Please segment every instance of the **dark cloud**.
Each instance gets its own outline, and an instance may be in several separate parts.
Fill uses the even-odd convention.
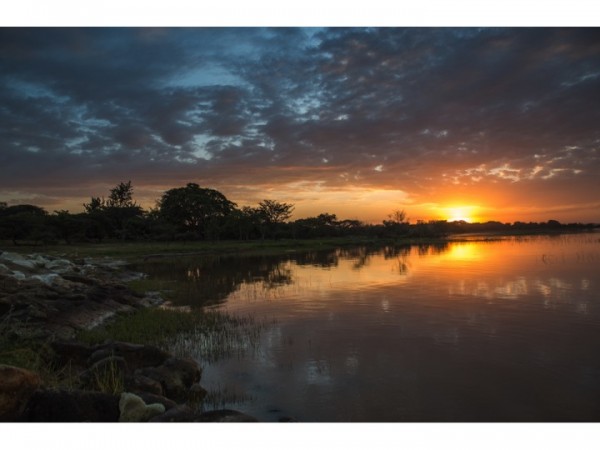
[[[154,185],[173,186],[189,180],[242,193],[241,185],[279,185],[309,181],[333,188],[346,186],[403,190],[420,199],[462,187],[498,183],[509,191],[521,183],[534,193],[570,186],[574,202],[595,202],[600,162],[600,108],[600,31],[595,28],[476,29],[472,28],[336,28],[332,29],[190,28],[90,28],[5,28],[0,30],[0,192],[41,193],[43,189],[65,189],[74,186],[73,197],[85,186],[111,183],[120,177]]]

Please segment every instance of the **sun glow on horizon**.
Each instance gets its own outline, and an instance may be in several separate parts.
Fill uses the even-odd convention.
[[[474,206],[450,206],[452,207],[443,208],[443,214],[446,219],[451,222],[454,221],[458,221],[473,222],[478,220],[475,214],[476,210],[480,208]]]

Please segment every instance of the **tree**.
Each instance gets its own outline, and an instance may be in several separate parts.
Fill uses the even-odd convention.
[[[33,205],[24,204],[7,207],[0,209],[0,238],[8,239],[12,240],[13,244],[18,245],[18,240],[32,240],[36,242],[49,240],[52,236],[49,235],[46,228],[46,219],[47,213],[43,208]]]
[[[292,212],[294,208],[294,205],[266,199],[260,202],[259,203],[258,211],[261,222],[260,230],[262,239],[264,239],[269,230],[274,236],[276,230],[280,224],[282,224],[291,217]]]
[[[384,225],[392,225],[407,224],[408,222],[407,215],[405,211],[403,210],[395,210],[390,214],[388,216],[389,220],[384,220]]]
[[[259,210],[265,222],[271,224],[278,223],[282,223],[290,218],[294,208],[294,205],[285,203],[281,203],[274,200],[264,200],[259,203]]]
[[[126,183],[121,182],[114,188],[110,190],[110,194],[107,202],[107,206],[110,207],[128,208],[136,206],[135,202],[133,202],[133,188],[130,180]]]
[[[384,220],[383,224],[387,232],[394,234],[406,234],[409,230],[409,225],[406,212],[403,210],[394,210],[391,214],[387,215],[389,220]]]
[[[164,220],[174,225],[182,232],[192,233],[201,238],[217,237],[224,218],[234,211],[236,204],[230,201],[220,192],[209,188],[201,188],[198,184],[189,183],[184,187],[170,189],[164,193],[158,203],[160,215]]]
[[[110,194],[107,200],[99,197],[92,197],[89,203],[83,205],[90,218],[98,223],[98,230],[103,229],[107,231],[110,236],[124,239],[136,237],[137,233],[133,232],[134,227],[130,226],[129,222],[134,221],[139,227],[139,222],[143,215],[143,209],[133,201],[133,188],[130,180],[126,183],[121,182],[114,188],[110,190]]]
[[[317,216],[296,220],[293,225],[294,238],[300,237],[301,238],[320,237],[331,236],[336,234],[338,230],[337,227],[338,223],[336,214],[322,213]]]
[[[90,203],[84,203],[83,205],[86,212],[87,213],[91,213],[99,211],[101,211],[106,205],[104,198],[96,197],[91,197]]]

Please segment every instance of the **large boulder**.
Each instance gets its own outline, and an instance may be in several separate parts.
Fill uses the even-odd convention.
[[[189,390],[193,384],[200,380],[201,375],[201,371],[196,362],[191,359],[169,358],[162,365],[155,367],[148,367],[137,370],[135,374],[144,376],[157,381],[161,384],[164,395],[177,401],[183,401],[187,400]]]
[[[27,403],[34,392],[41,384],[41,380],[38,374],[21,368],[5,365],[0,365],[0,421],[18,421],[20,418]]]
[[[146,422],[152,418],[165,412],[165,407],[163,404],[159,403],[146,404],[142,398],[132,393],[122,393],[120,398],[119,405],[120,414],[119,421],[122,422]]]
[[[25,421],[34,422],[117,422],[120,416],[119,405],[120,396],[97,392],[76,390],[37,390],[31,397],[28,403],[23,417]]]
[[[94,349],[94,348],[76,341],[55,341],[50,344],[55,354],[55,361],[59,366],[72,365],[79,367],[83,367],[87,366],[87,361],[90,357]]]
[[[158,381],[145,376],[138,372],[136,372],[132,376],[127,378],[126,383],[126,389],[135,393],[150,393],[159,396],[163,394],[163,389],[161,383]]]
[[[89,359],[87,364],[92,364],[100,360],[112,355],[124,358],[127,362],[128,368],[132,371],[144,367],[152,367],[161,365],[172,355],[156,347],[148,345],[142,345],[123,342],[112,342],[94,347],[94,350]]]

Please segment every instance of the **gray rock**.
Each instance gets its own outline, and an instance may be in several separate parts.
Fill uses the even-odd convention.
[[[165,412],[165,406],[160,403],[155,403],[148,405],[146,405],[143,399],[132,393],[122,393],[120,398],[119,405],[120,414],[119,419],[120,422],[146,422],[152,418]]]
[[[163,396],[145,392],[136,392],[137,395],[143,399],[146,404],[159,403],[163,405],[167,411],[177,406],[177,403]]]

